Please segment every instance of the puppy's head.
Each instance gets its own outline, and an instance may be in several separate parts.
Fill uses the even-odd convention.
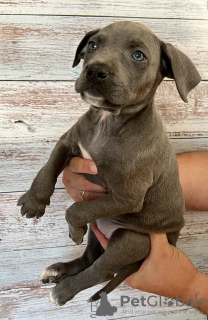
[[[78,46],[74,60],[73,67],[77,66],[82,58],[84,60],[83,69],[76,83],[75,90],[81,94],[82,98],[93,106],[117,114],[122,110],[128,110],[128,107],[137,106],[142,108],[152,101],[157,87],[164,77],[168,77],[174,79],[179,93],[182,99],[187,102],[187,93],[196,86],[200,80],[200,76],[194,65],[186,55],[171,45],[163,42],[147,28],[141,24],[132,22],[116,22],[102,29],[98,29],[87,33]]]

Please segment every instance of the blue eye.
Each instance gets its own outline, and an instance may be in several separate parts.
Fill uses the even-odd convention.
[[[146,60],[146,58],[142,52],[141,51],[137,51],[133,53],[131,57],[135,60],[137,61],[141,61]]]
[[[95,42],[91,41],[90,41],[88,45],[88,48],[91,50],[96,50],[97,48],[97,46]]]

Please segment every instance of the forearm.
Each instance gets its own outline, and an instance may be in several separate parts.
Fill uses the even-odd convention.
[[[185,153],[179,154],[178,153],[177,158],[179,170],[180,181],[182,186],[185,200],[186,209],[190,210],[203,211],[208,211],[208,152],[189,152]]]
[[[199,271],[198,270],[194,278],[185,294],[182,298],[187,302],[191,300],[192,304],[193,302],[193,307],[197,308],[197,309],[206,314],[208,314],[208,275],[204,274]]]

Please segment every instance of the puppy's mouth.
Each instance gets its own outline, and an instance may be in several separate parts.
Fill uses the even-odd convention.
[[[94,89],[90,89],[80,93],[83,100],[90,104],[91,104],[92,107],[103,110],[108,111],[116,115],[118,115],[120,112],[121,107],[117,105],[113,104],[108,100],[100,93],[96,90]]]
[[[94,89],[91,89],[87,90],[81,93],[81,95],[82,99],[91,104],[94,106],[95,106],[99,107],[105,99],[102,94],[101,94],[97,91]]]

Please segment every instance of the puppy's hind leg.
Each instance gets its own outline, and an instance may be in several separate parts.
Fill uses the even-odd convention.
[[[44,284],[47,283],[58,283],[64,278],[68,276],[74,275],[78,273],[91,265],[104,251],[104,250],[97,239],[94,233],[91,229],[92,224],[90,224],[90,229],[89,227],[87,246],[82,256],[78,258],[68,262],[63,263],[61,262],[53,264],[45,269],[42,274],[40,279]]]
[[[113,278],[112,283],[110,281],[107,292],[110,292],[127,277],[139,268],[139,261],[147,257],[150,250],[150,239],[148,234],[137,233],[133,231],[125,229],[116,229],[111,237],[106,250],[92,265],[77,274],[65,278],[52,289],[51,294],[51,301],[56,304],[62,305],[73,298],[77,293],[104,281],[112,274],[118,273],[118,277]]]
[[[141,265],[142,264],[138,261],[130,265],[128,265],[122,268],[118,273],[105,287],[101,289],[92,296],[89,300],[89,302],[93,302],[100,299],[100,293],[105,292],[108,294],[109,293],[112,291],[119,285],[128,277],[135,272],[138,271]]]

